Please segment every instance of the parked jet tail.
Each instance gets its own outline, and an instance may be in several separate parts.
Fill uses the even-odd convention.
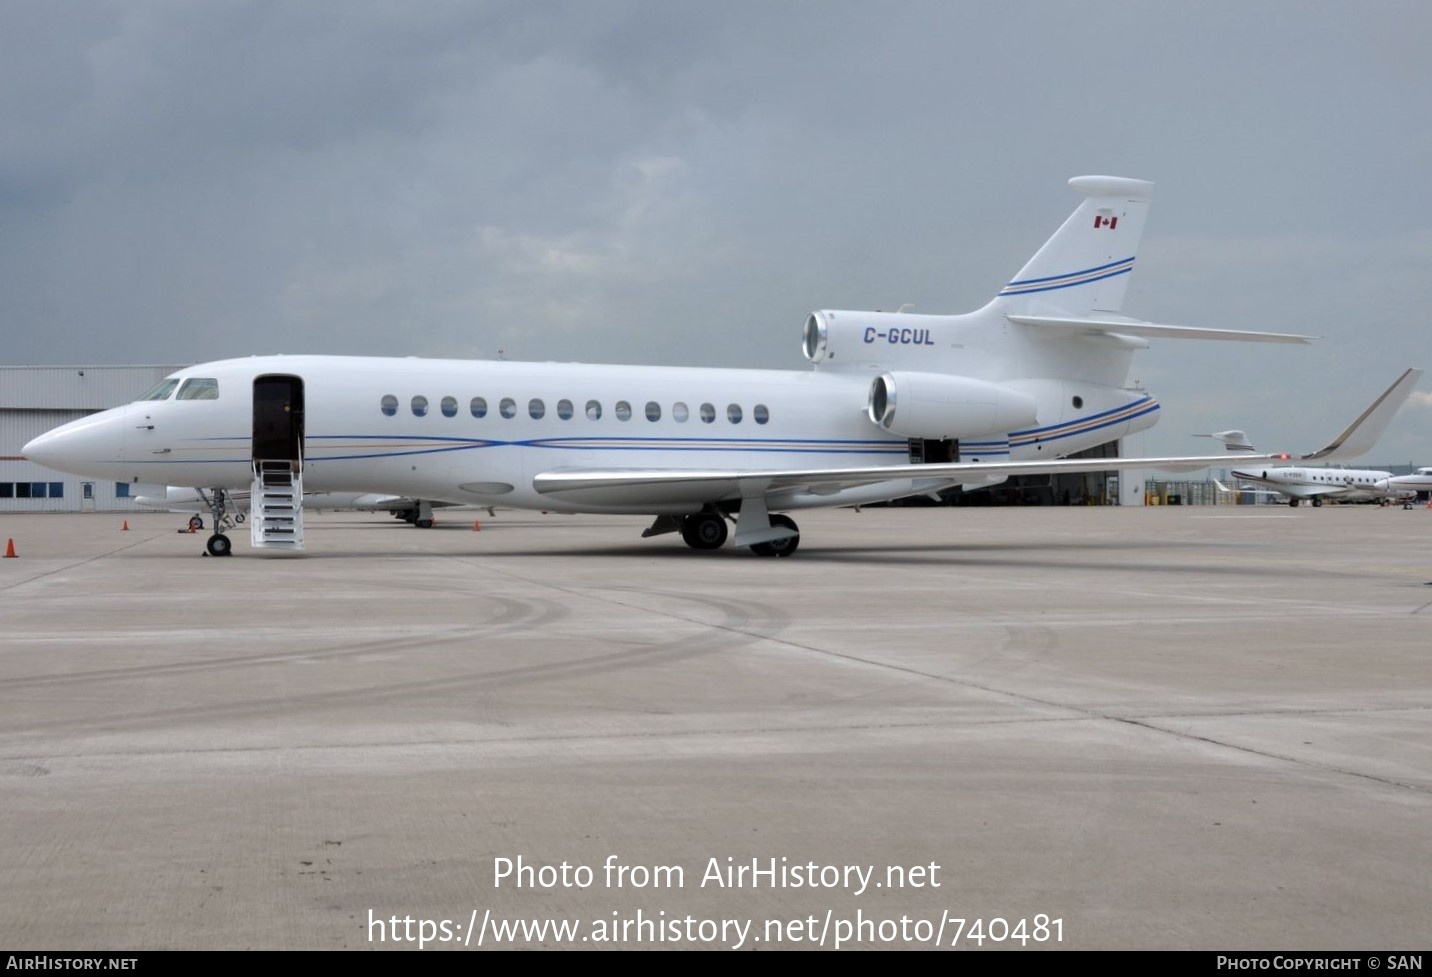
[[[1046,312],[1086,317],[1095,311],[1118,312],[1122,305],[1129,275],[1132,271],[1152,194],[1153,183],[1141,180],[1103,176],[1084,176],[1071,179],[1068,185],[1087,197],[1059,229],[999,293],[1005,312]]]

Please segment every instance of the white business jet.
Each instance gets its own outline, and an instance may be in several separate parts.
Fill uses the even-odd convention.
[[[202,364],[178,371],[136,402],[61,426],[26,445],[26,457],[55,469],[117,480],[212,487],[214,525],[223,525],[227,492],[252,487],[251,542],[257,547],[302,548],[302,491],[398,492],[413,498],[567,512],[646,514],[654,517],[644,536],[677,533],[694,549],[718,549],[734,520],[734,544],[764,555],[789,556],[800,541],[792,510],[871,503],[958,486],[978,489],[1020,474],[1188,467],[1223,463],[1211,457],[1057,460],[1151,427],[1160,405],[1144,391],[1127,386],[1132,355],[1155,338],[1304,343],[1310,337],[1151,324],[1119,315],[1151,197],[1152,183],[1093,175],[1069,181],[1084,199],[1062,226],[985,307],[964,316],[817,310],[804,322],[803,347],[811,369],[792,371],[323,356],[263,356]],[[1333,442],[1299,461],[1356,455],[1371,446],[1421,375],[1410,369]],[[207,542],[210,555],[229,555],[231,542],[218,531]]]
[[[1416,474],[1397,476],[1388,471],[1336,468],[1280,467],[1233,471],[1234,476],[1245,481],[1265,486],[1287,498],[1289,507],[1297,507],[1301,501],[1307,501],[1314,507],[1321,506],[1326,498],[1345,501],[1391,500],[1432,490],[1432,468],[1420,468]]]

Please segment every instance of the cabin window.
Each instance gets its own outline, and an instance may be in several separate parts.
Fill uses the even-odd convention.
[[[180,388],[176,400],[218,400],[218,381],[214,378],[191,378],[184,381]]]
[[[754,421],[758,424],[763,425],[767,423],[769,419],[769,412],[767,406],[763,404],[756,404],[752,413]]]
[[[393,394],[389,394],[383,396],[380,402],[380,410],[386,416],[395,416],[398,409],[398,399]]]
[[[728,405],[727,412],[728,421],[733,424],[740,424],[743,415],[742,409],[739,405],[735,403]]]
[[[455,397],[449,396],[444,396],[441,401],[440,407],[442,415],[450,418],[456,416],[458,409],[457,401]]]
[[[588,419],[594,421],[599,420],[602,415],[602,407],[599,401],[594,400],[590,400],[586,403],[585,412]]]
[[[574,411],[573,403],[569,400],[563,399],[557,403],[557,413],[560,419],[564,420],[569,420],[573,417]]]
[[[414,416],[422,417],[426,415],[428,411],[428,401],[426,397],[422,395],[415,395],[411,401],[411,410]]]
[[[616,402],[615,409],[615,414],[618,420],[623,421],[629,420],[632,414],[632,410],[630,404],[624,400]]]
[[[672,417],[679,423],[685,423],[689,417],[689,411],[687,405],[683,402],[676,402],[672,408]]]
[[[660,406],[657,402],[653,401],[645,404],[645,415],[648,421],[655,422],[660,420],[662,411]]]
[[[716,415],[715,407],[709,403],[703,403],[700,408],[700,416],[703,423],[710,423],[714,422]]]
[[[545,404],[543,400],[539,398],[534,398],[529,401],[528,409],[529,415],[533,420],[541,420],[545,415]]]
[[[162,381],[138,399],[142,401],[159,401],[166,400],[174,390],[179,383],[179,379],[167,379]]]
[[[506,419],[512,419],[516,413],[516,407],[515,402],[511,397],[501,399],[499,406],[499,411],[502,417]]]
[[[488,406],[484,397],[473,397],[470,403],[470,409],[471,415],[475,418],[480,419],[485,417],[488,410]]]

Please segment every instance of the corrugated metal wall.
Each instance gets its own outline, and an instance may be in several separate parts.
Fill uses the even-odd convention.
[[[166,376],[184,367],[171,365],[145,366],[42,366],[28,367],[0,366],[0,410],[54,410],[74,409],[96,411],[133,401]]]
[[[137,366],[0,367],[0,513],[25,512],[135,511],[134,502],[119,496],[116,483],[55,472],[32,462],[20,460],[21,450],[29,440],[53,428],[96,411],[131,402],[163,378],[183,367],[169,365]]]

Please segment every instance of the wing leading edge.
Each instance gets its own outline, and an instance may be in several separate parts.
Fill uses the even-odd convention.
[[[537,474],[532,481],[537,492],[572,503],[599,506],[667,506],[698,505],[760,499],[773,510],[802,496],[801,505],[819,505],[819,497],[831,497],[850,490],[882,486],[897,494],[914,494],[962,484],[976,484],[1020,475],[1078,473],[1137,469],[1186,470],[1228,465],[1232,458],[1226,455],[1128,458],[1070,459],[1015,462],[968,462],[833,469],[756,470],[733,469],[558,469]],[[1304,455],[1239,453],[1234,456],[1240,467],[1252,461],[1320,461],[1357,456],[1372,448],[1422,375],[1422,370],[1413,368],[1406,371],[1334,439],[1316,451]]]

